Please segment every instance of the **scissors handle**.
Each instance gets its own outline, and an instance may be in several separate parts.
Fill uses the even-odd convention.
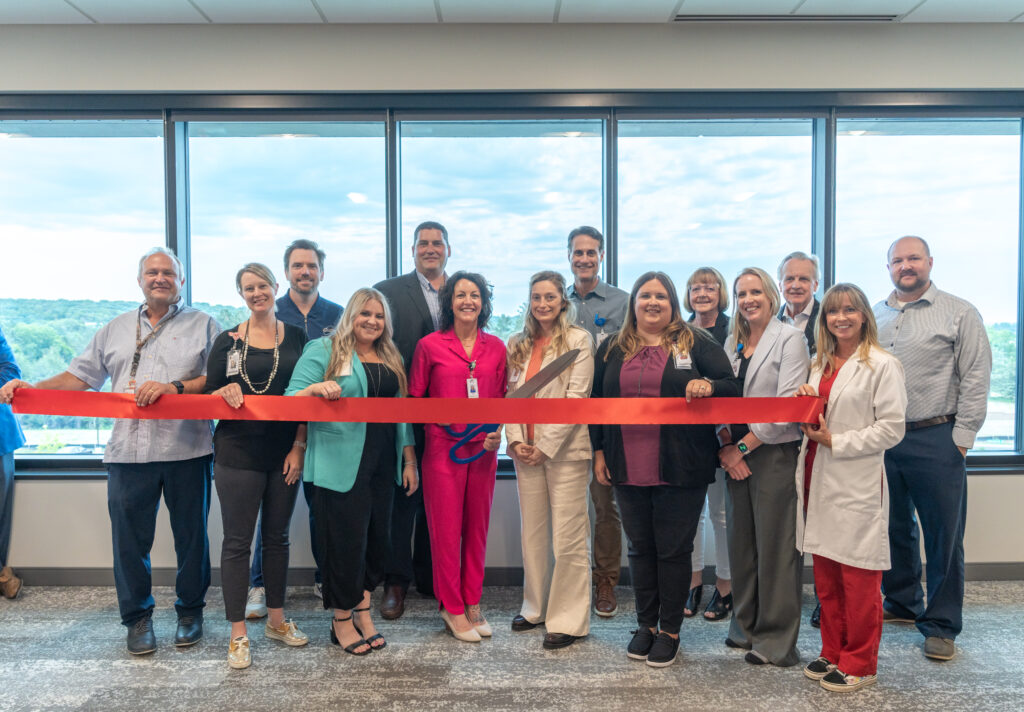
[[[481,433],[489,433],[496,430],[501,426],[498,424],[467,424],[466,429],[460,432],[455,431],[449,426],[445,426],[446,432],[453,437],[461,438],[450,448],[449,455],[452,461],[458,464],[468,464],[482,457],[487,451],[482,448],[476,453],[467,457],[462,457],[457,454],[457,450],[467,445],[475,437]]]

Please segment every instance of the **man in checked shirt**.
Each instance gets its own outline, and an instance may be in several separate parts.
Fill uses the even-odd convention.
[[[888,250],[888,267],[895,290],[874,308],[881,345],[899,358],[904,367],[908,398],[905,438],[884,456],[890,500],[889,532],[892,568],[883,574],[884,620],[891,622],[913,622],[925,637],[924,655],[934,660],[951,660],[955,653],[954,639],[961,632],[964,585],[964,535],[967,506],[966,455],[985,419],[992,363],[989,341],[979,311],[967,301],[940,290],[929,280],[933,262],[927,242],[918,236],[902,236]],[[925,606],[921,582],[921,568],[916,511],[924,534],[928,599]]]

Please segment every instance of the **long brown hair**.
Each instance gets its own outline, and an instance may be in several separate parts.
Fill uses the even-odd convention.
[[[671,315],[669,323],[663,331],[661,337],[662,341],[661,345],[670,353],[688,353],[694,344],[694,331],[682,318],[678,294],[671,279],[667,274],[657,271],[649,271],[640,276],[636,281],[630,293],[625,317],[622,327],[614,337],[605,354],[605,361],[614,348],[622,349],[624,362],[637,354],[645,345],[639,337],[635,309],[637,295],[643,285],[652,280],[657,280],[665,289],[668,295],[671,308]]]
[[[828,330],[826,316],[830,310],[839,310],[843,296],[847,296],[851,304],[862,316],[864,320],[861,330],[859,346],[856,353],[858,360],[867,364],[871,369],[870,354],[872,347],[882,348],[879,341],[876,320],[866,297],[860,288],[851,283],[837,283],[827,290],[821,302],[817,319],[816,332],[816,341],[817,351],[814,361],[814,367],[820,369],[826,378],[838,369],[836,352],[838,344],[836,337]]]
[[[512,336],[508,343],[507,363],[510,371],[517,368],[525,369],[537,338],[541,337],[541,327],[534,316],[530,307],[532,303],[532,289],[538,282],[547,281],[552,283],[561,296],[562,301],[561,310],[553,326],[551,340],[544,352],[552,351],[556,355],[561,355],[569,350],[568,338],[570,330],[578,327],[573,327],[575,307],[569,300],[564,277],[558,272],[546,270],[536,273],[531,277],[529,285],[529,301],[522,331]]]
[[[384,316],[384,332],[374,341],[374,349],[383,364],[396,375],[399,383],[399,391],[403,396],[408,394],[407,378],[402,358],[393,342],[393,324],[388,302],[381,292],[373,288],[365,287],[356,290],[348,302],[341,320],[331,338],[331,354],[324,379],[338,378],[350,362],[355,351],[356,340],[354,334],[355,320],[368,301],[375,300],[380,302]]]

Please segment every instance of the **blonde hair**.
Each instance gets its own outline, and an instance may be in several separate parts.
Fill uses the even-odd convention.
[[[781,299],[778,289],[770,275],[762,269],[755,267],[749,267],[742,270],[733,282],[733,297],[735,301],[733,315],[731,322],[731,336],[737,348],[748,340],[751,332],[749,323],[740,311],[736,290],[739,279],[747,275],[752,275],[758,277],[762,284],[762,288],[769,301],[769,309],[773,319],[779,311],[781,304]]]
[[[669,323],[662,333],[662,345],[670,354],[677,353],[684,354],[690,351],[694,342],[694,330],[683,321],[677,292],[670,277],[663,272],[649,271],[640,276],[636,281],[630,293],[625,317],[622,327],[614,337],[605,354],[606,361],[613,349],[618,348],[623,352],[623,360],[627,361],[638,353],[645,345],[638,333],[635,307],[637,295],[643,285],[652,280],[657,280],[665,289],[668,295],[671,308],[671,315]]]
[[[270,268],[261,263],[250,262],[241,267],[236,274],[236,288],[240,295],[242,293],[241,278],[246,273],[250,273],[265,281],[272,286],[278,285],[276,279]]]
[[[562,303],[560,312],[553,326],[551,340],[544,349],[545,353],[550,351],[557,355],[561,355],[569,350],[568,338],[570,330],[574,328],[575,307],[569,300],[564,277],[558,272],[547,270],[534,274],[530,279],[528,304],[522,331],[512,336],[508,344],[507,364],[510,370],[517,368],[526,369],[535,342],[541,335],[541,328],[531,310],[533,288],[538,282],[547,281],[552,283],[561,296]]]
[[[356,290],[349,300],[339,324],[330,338],[331,353],[324,379],[334,379],[340,376],[347,364],[351,363],[356,343],[354,332],[355,319],[369,301],[376,300],[381,304],[384,317],[384,330],[374,343],[374,351],[383,364],[397,376],[401,395],[407,395],[408,391],[407,379],[403,360],[393,342],[393,324],[388,302],[381,292],[373,288],[365,287]]]
[[[829,376],[838,369],[836,352],[838,344],[836,337],[828,330],[826,316],[830,310],[839,309],[843,296],[848,297],[852,306],[861,314],[864,320],[861,330],[859,346],[857,350],[857,358],[872,368],[870,361],[870,352],[873,347],[881,349],[875,317],[866,297],[860,288],[850,283],[837,283],[827,290],[821,302],[817,319],[816,332],[816,341],[817,351],[814,361],[814,367],[821,370],[824,376]]]
[[[691,304],[689,292],[695,284],[714,284],[718,286],[719,294],[718,312],[725,312],[729,305],[729,296],[728,289],[723,276],[718,270],[709,266],[697,268],[689,278],[686,284],[686,290],[683,299],[683,308],[694,315],[695,311]]]

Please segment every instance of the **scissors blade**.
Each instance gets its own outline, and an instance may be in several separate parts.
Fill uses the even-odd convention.
[[[528,398],[534,395],[572,365],[579,353],[580,349],[572,349],[556,359],[540,370],[513,393],[506,396],[509,398]]]

